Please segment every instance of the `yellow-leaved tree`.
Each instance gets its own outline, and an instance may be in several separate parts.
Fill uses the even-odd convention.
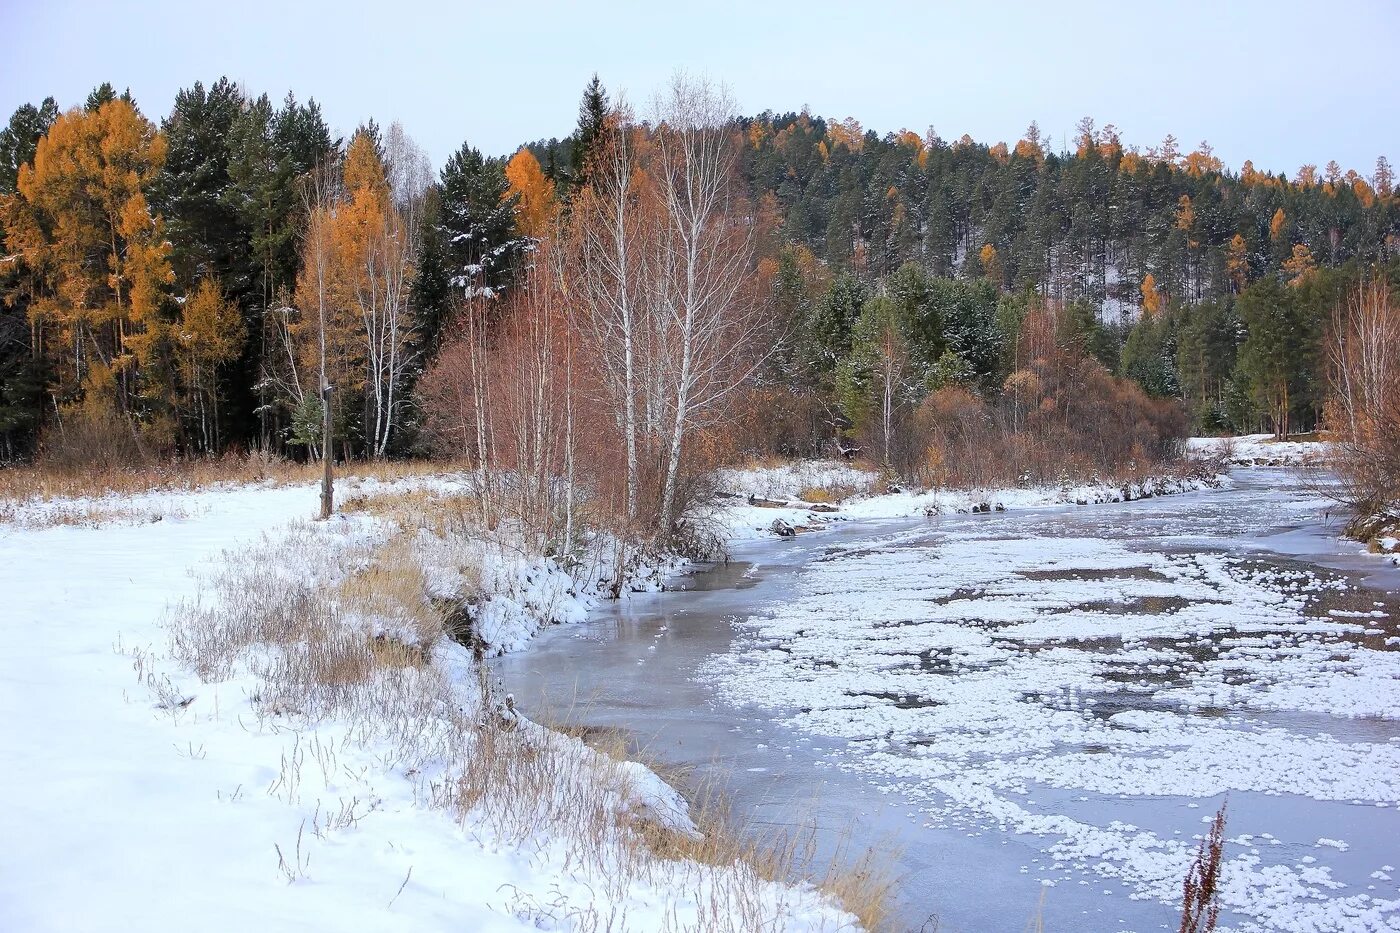
[[[505,172],[509,187],[505,197],[518,196],[516,212],[518,226],[525,235],[537,239],[543,238],[552,227],[559,210],[555,195],[554,185],[543,173],[538,161],[528,148],[522,147],[507,164]]]
[[[1141,285],[1141,294],[1142,298],[1141,309],[1144,316],[1154,316],[1161,312],[1163,304],[1163,297],[1156,283],[1154,275],[1150,272],[1145,275]]]
[[[1226,249],[1226,267],[1233,287],[1236,293],[1242,290],[1247,283],[1250,270],[1246,240],[1237,232],[1232,238]]]
[[[1316,268],[1316,262],[1309,247],[1304,244],[1294,244],[1290,257],[1283,262],[1282,269],[1290,285],[1298,286],[1306,282]]]
[[[226,298],[213,278],[205,278],[183,302],[176,341],[184,393],[184,406],[188,412],[195,443],[208,452],[220,449],[218,367],[237,358],[246,336],[246,326],[236,304]]]
[[[144,193],[163,163],[167,144],[159,132],[127,99],[114,99],[93,110],[73,109],[59,116],[37,147],[33,164],[20,167],[16,194],[5,201],[6,242],[18,255],[35,299],[29,310],[36,348],[54,361],[49,392],[61,418],[81,414],[88,419],[127,420],[127,426],[162,445],[172,443],[176,432],[174,375],[170,366],[170,321],[167,293],[172,277],[161,219],[151,212]]]
[[[308,219],[303,237],[302,266],[294,299],[296,318],[288,327],[296,361],[287,390],[305,428],[296,441],[309,444],[316,439],[312,416],[323,384],[332,385],[339,410],[363,403],[366,453],[377,457],[384,456],[403,415],[406,377],[416,358],[409,295],[413,279],[414,227],[406,221],[392,198],[385,168],[371,134],[361,131],[352,138],[341,167],[339,186],[320,172],[308,182]]]

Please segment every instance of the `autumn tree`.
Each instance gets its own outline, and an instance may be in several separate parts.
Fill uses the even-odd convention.
[[[558,213],[553,184],[544,175],[537,160],[530,150],[522,147],[512,158],[506,166],[505,173],[509,186],[506,197],[512,199],[516,205],[516,224],[523,235],[537,240],[543,238],[549,231]]]
[[[356,321],[357,346],[350,354],[362,364],[362,373],[352,383],[362,386],[365,404],[363,431],[367,453],[378,458],[385,455],[404,406],[408,373],[415,360],[409,299],[413,276],[416,227],[404,218],[393,196],[388,175],[369,133],[356,134],[347,151],[343,170],[344,202],[333,218],[336,305]]]
[[[53,361],[50,396],[60,412],[87,396],[86,411],[95,416],[120,413],[162,446],[174,442],[174,430],[168,416],[172,402],[168,358],[170,322],[165,309],[171,273],[162,221],[150,211],[145,193],[165,157],[165,139],[128,101],[116,97],[90,110],[72,110],[58,117],[36,147],[33,164],[20,167],[16,195],[6,200],[5,219],[7,247],[16,252],[30,280],[34,299],[29,309],[35,348]]]
[[[361,131],[352,140],[338,174],[325,169],[309,179],[308,218],[303,238],[302,270],[283,341],[288,344],[285,391],[294,410],[303,409],[300,443],[312,443],[320,434],[310,414],[325,385],[334,385],[337,400],[336,419],[345,431],[353,424],[366,455],[384,457],[402,419],[409,377],[417,361],[410,304],[417,228],[407,221],[395,202],[390,181],[371,132]]]
[[[1244,288],[1248,281],[1251,269],[1249,261],[1247,244],[1243,236],[1237,232],[1229,242],[1226,252],[1226,269],[1235,292],[1237,293]]]
[[[1149,272],[1143,278],[1140,289],[1141,297],[1141,306],[1143,317],[1158,316],[1163,310],[1164,301],[1153,274]]]
[[[738,220],[737,160],[740,141],[734,130],[732,108],[723,91],[679,76],[658,99],[652,131],[632,125],[624,112],[613,118],[590,184],[576,202],[579,283],[587,347],[598,354],[611,405],[622,428],[627,464],[628,516],[641,515],[642,451],[653,451],[659,465],[654,512],[647,516],[657,530],[669,534],[682,510],[677,503],[692,434],[713,423],[724,403],[756,369],[762,358],[754,343],[761,327],[751,295],[752,231]]]
[[[225,297],[212,277],[205,277],[181,305],[180,322],[173,342],[177,349],[185,396],[183,406],[191,423],[194,447],[206,452],[217,451],[221,445],[221,395],[218,377],[219,369],[240,354],[246,334],[245,323],[237,305]]]

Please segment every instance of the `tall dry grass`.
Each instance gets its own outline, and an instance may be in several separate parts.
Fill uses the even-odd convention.
[[[229,454],[216,458],[195,458],[158,461],[134,467],[115,462],[100,466],[72,467],[55,463],[19,464],[0,467],[0,499],[45,499],[139,493],[164,490],[187,491],[222,484],[247,484],[262,483],[291,484],[317,482],[323,469],[319,463],[303,463],[257,452],[249,454]],[[471,468],[456,460],[353,460],[336,464],[337,477],[375,478],[384,481]]]

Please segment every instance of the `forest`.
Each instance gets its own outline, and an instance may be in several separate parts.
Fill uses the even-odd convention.
[[[584,90],[575,132],[490,156],[466,142],[437,172],[403,127],[366,121],[345,140],[332,134],[314,100],[253,98],[227,79],[183,89],[159,124],[108,83],[66,112],[51,98],[18,109],[0,135],[0,460],[104,465],[257,450],[300,459],[318,457],[327,421],[337,459],[457,454],[531,468],[551,497],[546,476],[591,469],[596,489],[621,475],[617,511],[673,522],[686,485],[725,459],[766,454],[860,456],[923,484],[993,478],[1044,481],[1091,470],[1112,473],[1164,458],[1185,434],[1270,430],[1281,436],[1317,428],[1326,402],[1327,336],[1334,314],[1365,279],[1399,282],[1400,221],[1391,166],[1382,155],[1371,174],[1305,165],[1289,174],[1224,166],[1205,142],[1187,153],[1172,137],[1143,150],[1085,117],[1070,148],[1056,153],[1034,122],[1014,145],[872,129],[803,112],[739,117],[722,88],[680,78],[639,117],[595,79]],[[591,456],[575,459],[575,436],[590,438]]]

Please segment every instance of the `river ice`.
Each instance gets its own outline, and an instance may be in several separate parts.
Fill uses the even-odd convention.
[[[1201,834],[1221,802],[1229,804],[1223,898],[1232,930],[1400,930],[1400,841],[1400,652],[1396,650],[1397,577],[1319,524],[1328,506],[1281,470],[1238,472],[1236,488],[1133,503],[868,525],[750,547],[736,555],[753,563],[739,577],[726,568],[723,586],[745,585],[744,598],[703,602],[704,593],[662,595],[609,632],[566,645],[578,687],[593,696],[592,719],[642,730],[681,702],[706,704],[705,714],[676,711],[679,722],[657,745],[690,743],[682,758],[732,757],[741,799],[763,800],[778,772],[817,807],[845,812],[861,825],[898,828],[906,881],[901,917],[911,929],[935,912],[943,929],[1000,929],[1036,908],[1029,891],[1043,889],[1046,926],[1061,929],[1174,929],[1180,886]],[[531,652],[532,676],[507,683],[551,679],[549,642]],[[726,635],[677,636],[716,616],[733,623]],[[624,660],[656,680],[616,678]],[[727,722],[728,738],[703,742]]]

